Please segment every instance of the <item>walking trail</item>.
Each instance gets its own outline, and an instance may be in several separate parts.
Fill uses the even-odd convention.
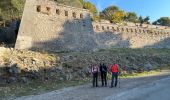
[[[126,79],[120,79],[120,83],[117,87],[111,88],[109,83],[108,87],[100,87],[102,86],[96,87],[92,87],[92,84],[88,84],[80,86],[66,88],[58,90],[43,94],[37,95],[24,96],[24,97],[17,98],[14,100],[162,100],[169,100],[170,96],[170,95],[167,94],[170,94],[170,74],[161,74],[163,75],[152,76],[136,78]]]

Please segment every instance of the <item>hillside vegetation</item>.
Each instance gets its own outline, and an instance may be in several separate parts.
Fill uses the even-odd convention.
[[[0,48],[0,85],[4,87],[0,87],[0,97],[7,97],[15,95],[20,96],[42,92],[49,90],[54,90],[60,87],[65,86],[76,84],[81,84],[88,80],[88,83],[91,76],[91,66],[95,64],[104,63],[108,66],[109,64],[118,63],[120,66],[121,71],[121,75],[126,76],[135,73],[139,73],[146,72],[154,70],[166,69],[170,69],[170,49],[127,49],[129,48],[119,49],[101,50],[93,52],[86,53],[78,52],[73,52],[49,53],[41,51],[39,52],[21,50],[17,50],[2,48]],[[133,74],[136,75],[138,74]]]
[[[25,2],[27,0],[1,0],[0,3],[0,20],[1,24],[6,22],[7,20],[7,22],[13,19],[14,18],[21,18],[22,16],[23,11]],[[71,6],[78,7],[82,8],[83,6],[84,1],[82,0],[55,0],[56,2]]]
[[[1,68],[0,66],[1,76],[5,77],[4,78],[4,82],[12,83],[15,82],[19,82],[20,78],[24,77],[27,79],[35,78],[38,79],[49,79],[49,80],[54,78],[56,80],[68,80],[84,78],[88,77],[90,74],[91,66],[95,64],[104,63],[108,66],[109,64],[118,63],[120,66],[121,70],[125,70],[128,73],[140,72],[158,69],[161,69],[165,67],[169,67],[170,65],[170,49],[127,49],[129,48],[123,49],[119,49],[101,50],[93,52],[85,53],[74,52],[64,53],[57,53],[37,52],[29,51],[17,50],[2,48],[0,48],[0,63]],[[13,77],[17,80],[10,80],[11,77]],[[18,75],[20,76],[15,76]],[[46,75],[48,76],[43,76]]]

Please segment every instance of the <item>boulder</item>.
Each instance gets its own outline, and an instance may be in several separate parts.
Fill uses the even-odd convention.
[[[16,83],[17,82],[17,78],[15,77],[9,77],[7,80],[8,85],[9,84],[12,83]]]
[[[33,72],[28,76],[32,79],[39,79],[41,75],[37,72]]]
[[[64,81],[64,79],[65,78],[61,77],[60,76],[59,81]]]
[[[15,63],[16,64],[12,64],[9,69],[9,73],[12,75],[16,75],[21,73],[21,70],[17,64]]]
[[[147,62],[148,63],[144,64],[144,70],[149,71],[151,70],[153,66],[152,67],[151,63]]]
[[[28,83],[28,79],[25,77],[21,77],[21,82],[24,83]]]

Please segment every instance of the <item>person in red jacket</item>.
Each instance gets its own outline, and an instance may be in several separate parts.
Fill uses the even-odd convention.
[[[111,87],[112,89],[114,83],[115,88],[117,86],[118,78],[119,67],[118,64],[113,64],[115,65],[111,65],[110,68],[112,74]]]

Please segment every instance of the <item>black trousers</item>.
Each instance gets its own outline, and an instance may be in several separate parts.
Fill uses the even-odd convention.
[[[94,86],[98,87],[98,73],[93,73],[93,87],[96,87]]]
[[[113,71],[112,75],[111,86],[112,88],[114,83],[115,88],[117,86],[118,78],[118,73],[114,73]]]
[[[105,72],[101,72],[101,76],[102,86],[105,86],[103,85],[107,86],[107,73]]]

